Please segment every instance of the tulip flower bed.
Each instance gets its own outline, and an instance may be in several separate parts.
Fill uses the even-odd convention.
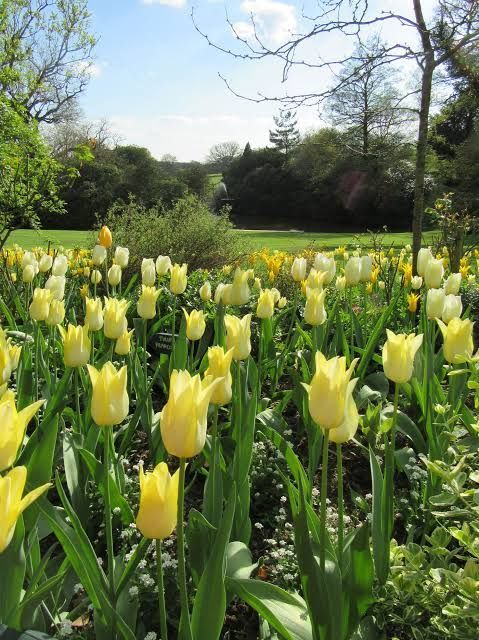
[[[339,249],[329,254],[258,252],[245,264],[192,273],[166,256],[143,260],[140,273],[125,281],[129,249],[114,246],[109,229],[103,228],[93,251],[57,252],[4,250],[0,263],[0,638],[4,629],[27,630],[36,638],[229,640],[256,639],[310,640],[474,638],[479,620],[479,484],[478,357],[474,355],[473,306],[462,302],[474,294],[476,271],[472,255],[462,258],[459,273],[449,273],[447,253],[421,249],[415,277],[409,249],[367,251]]]

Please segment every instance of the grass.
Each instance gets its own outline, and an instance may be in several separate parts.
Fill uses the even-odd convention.
[[[340,246],[355,245],[359,242],[367,247],[371,245],[369,234],[321,233],[282,232],[274,231],[240,230],[237,232],[247,238],[251,245],[256,249],[266,248],[273,250],[290,251],[294,252],[299,251],[309,246],[319,249],[330,249]],[[49,242],[55,247],[74,248],[91,247],[95,239],[95,233],[91,231],[49,230],[17,230],[12,233],[6,246],[17,244],[26,249],[41,246],[46,247]],[[384,234],[384,243],[388,245],[393,244],[396,248],[412,242],[412,235],[408,232]],[[424,244],[429,243],[434,232],[425,232],[424,237]]]

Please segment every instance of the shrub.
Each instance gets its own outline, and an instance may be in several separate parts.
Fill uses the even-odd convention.
[[[169,255],[174,262],[188,262],[190,272],[199,268],[214,268],[240,259],[247,251],[247,246],[235,231],[229,219],[227,210],[223,210],[219,215],[213,214],[206,205],[196,195],[190,194],[177,201],[171,208],[165,209],[160,205],[148,209],[134,200],[127,204],[119,203],[112,206],[108,213],[106,223],[112,231],[115,244],[130,247],[130,268],[138,271],[143,256],[155,258],[159,255]]]

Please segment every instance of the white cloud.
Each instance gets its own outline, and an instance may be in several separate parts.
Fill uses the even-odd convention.
[[[104,67],[108,66],[106,62],[100,63],[95,63],[91,61],[84,60],[80,61],[76,64],[76,68],[79,73],[87,75],[92,78],[97,78],[102,74]]]
[[[250,38],[254,35],[253,21],[256,26],[259,37],[274,43],[280,43],[289,39],[297,28],[297,24],[296,11],[294,6],[287,3],[274,0],[245,0],[240,4],[240,9],[244,12],[252,16],[252,21],[239,21],[233,24],[235,29],[241,37]]]
[[[141,4],[149,5],[158,4],[168,6],[179,9],[183,8],[186,4],[186,0],[141,0]]]

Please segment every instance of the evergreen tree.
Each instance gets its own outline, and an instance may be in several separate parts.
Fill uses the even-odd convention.
[[[269,136],[270,142],[279,150],[288,155],[291,150],[299,143],[300,135],[297,125],[296,114],[290,110],[280,110],[280,115],[273,117],[276,127],[275,131],[269,130]]]

